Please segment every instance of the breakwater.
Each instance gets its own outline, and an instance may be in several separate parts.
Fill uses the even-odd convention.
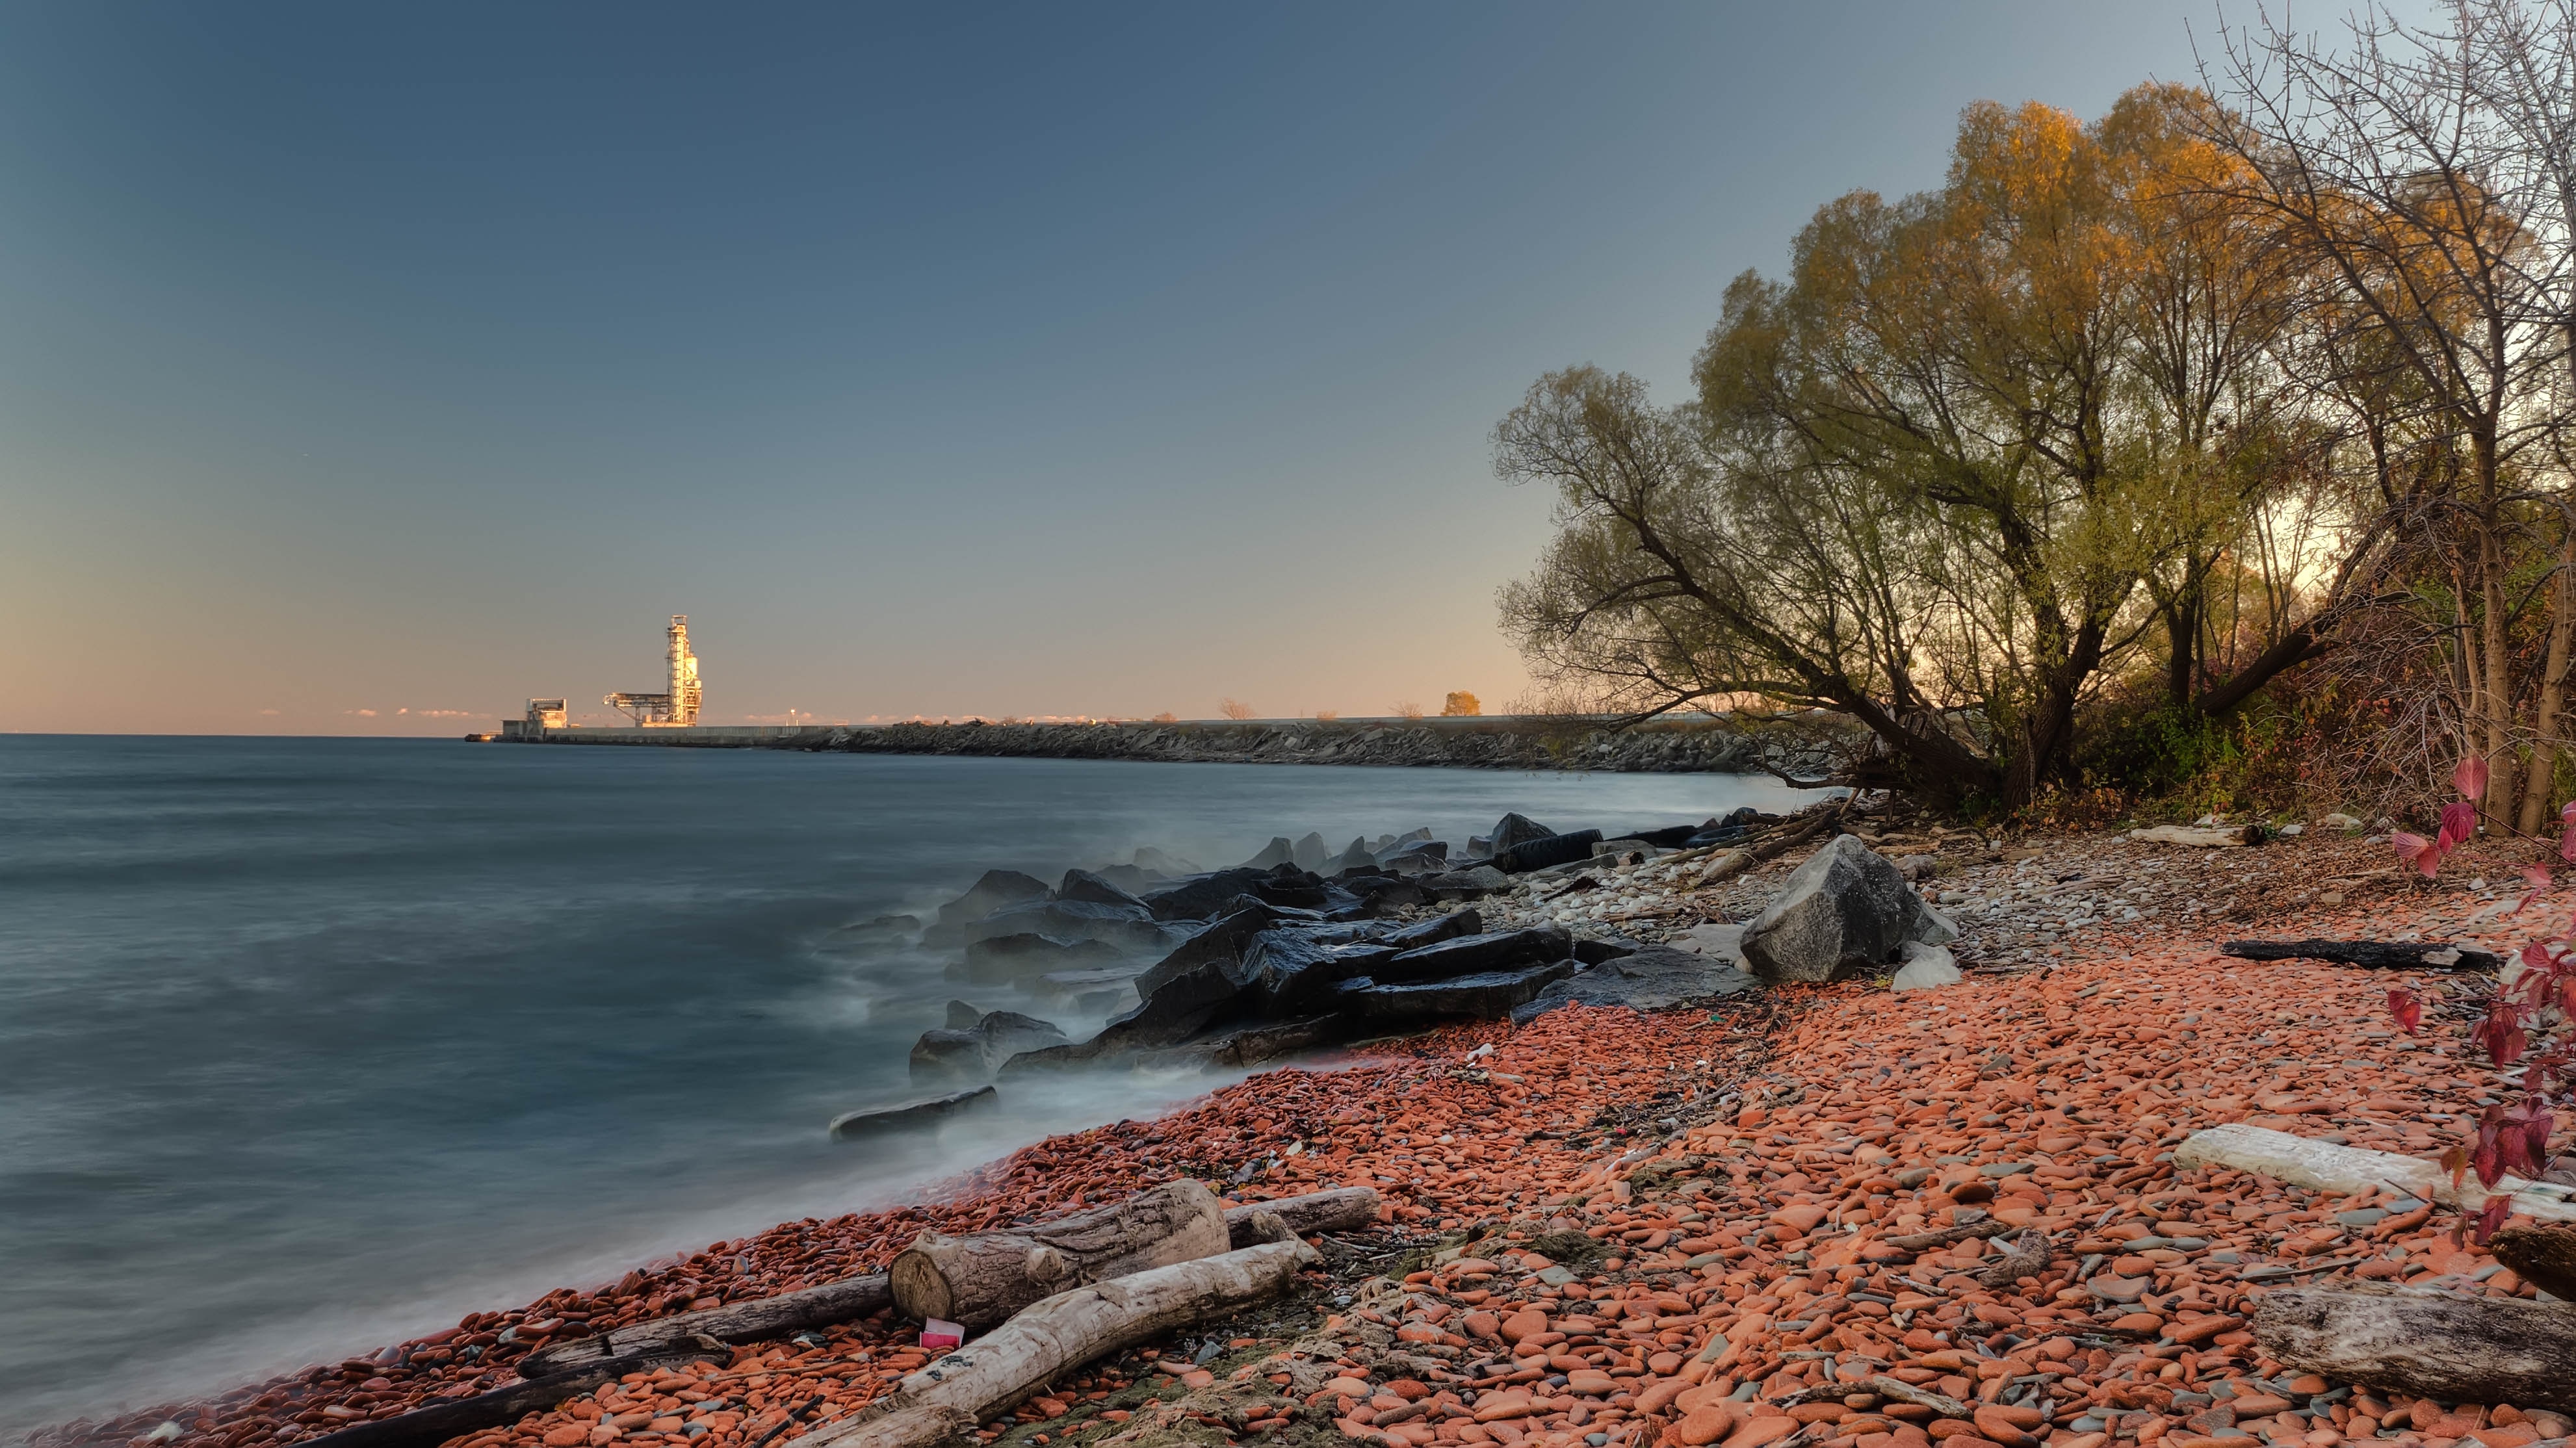
[[[913,722],[862,726],[549,729],[525,742],[788,749],[815,752],[1146,761],[1437,767],[1648,773],[1742,773],[1775,770],[1806,779],[1830,774],[1862,737],[1847,720],[1821,713],[1781,717],[1725,715],[1662,720],[1621,728],[1601,719],[1551,717],[1163,722]]]

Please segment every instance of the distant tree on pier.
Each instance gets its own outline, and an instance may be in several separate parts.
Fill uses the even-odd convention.
[[[1480,702],[1473,693],[1464,691],[1453,691],[1447,693],[1441,713],[1443,717],[1456,717],[1477,716],[1481,714]]]
[[[1220,706],[1221,713],[1229,719],[1244,720],[1254,717],[1253,707],[1242,701],[1229,697],[1222,700]]]

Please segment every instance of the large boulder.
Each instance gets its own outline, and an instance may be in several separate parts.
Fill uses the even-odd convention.
[[[1026,901],[1043,900],[1050,894],[1044,882],[1020,872],[1008,870],[989,870],[962,895],[940,907],[936,920],[925,936],[933,944],[953,943],[964,938],[967,927],[998,909]]]
[[[1545,987],[1535,998],[1511,1012],[1514,1024],[1525,1024],[1539,1015],[1565,1005],[1625,1006],[1641,1012],[1662,1010],[1697,1001],[1742,994],[1759,988],[1757,980],[1725,961],[1668,946],[1650,945],[1602,962]]]
[[[1460,936],[1402,951],[1371,972],[1381,983],[1407,983],[1514,969],[1571,957],[1573,941],[1564,927],[1548,924],[1521,930]]]
[[[1191,876],[1141,893],[1141,898],[1156,918],[1163,920],[1205,920],[1219,913],[1268,873],[1266,868],[1242,867]]]
[[[1549,837],[1557,832],[1518,813],[1506,813],[1487,836],[1491,852],[1497,854],[1521,844]]]
[[[1595,845],[1603,838],[1598,829],[1586,829],[1523,842],[1505,849],[1498,849],[1491,863],[1493,867],[1507,874],[1528,872],[1590,859]]]
[[[936,1125],[951,1118],[999,1109],[998,1094],[992,1086],[987,1085],[899,1106],[847,1113],[832,1120],[827,1131],[833,1140],[858,1140],[889,1133]]]
[[[1482,933],[1482,919],[1479,911],[1469,908],[1426,919],[1379,936],[1380,942],[1401,952],[1425,947],[1445,941]]]
[[[1571,958],[1512,970],[1484,972],[1435,980],[1390,983],[1363,976],[1346,982],[1335,992],[1334,1003],[1368,1024],[1378,1027],[1455,1018],[1498,1020],[1535,998],[1550,984],[1570,977],[1583,968]]]
[[[1418,841],[1379,856],[1381,868],[1387,872],[1408,875],[1433,874],[1449,869],[1446,841]]]
[[[1037,934],[1061,941],[1099,941],[1137,952],[1166,949],[1178,932],[1166,930],[1142,903],[1119,905],[1080,900],[1031,900],[999,909],[963,928],[967,944],[1014,934]]]
[[[1267,870],[1282,864],[1294,864],[1295,846],[1286,836],[1273,837],[1271,843],[1238,868],[1258,870]]]
[[[1132,857],[1132,865],[1142,872],[1167,879],[1202,874],[1199,865],[1152,846],[1137,848]]]
[[[1242,972],[1247,992],[1246,1006],[1261,1018],[1278,1019],[1298,1014],[1327,997],[1342,980],[1369,973],[1395,957],[1400,952],[1382,943],[1331,939],[1334,932],[1279,928],[1260,932],[1247,944],[1242,957]]]
[[[1821,982],[1843,976],[1873,974],[1896,961],[1904,941],[1956,935],[1956,928],[1928,909],[1891,863],[1854,836],[1841,834],[1793,871],[1764,911],[1744,929],[1740,946],[1747,965],[1764,982]]]
[[[1331,862],[1319,869],[1338,875],[1354,870],[1374,873],[1376,868],[1376,858],[1364,837],[1354,839],[1350,846]]]
[[[1074,869],[1068,870],[1055,892],[1056,899],[1129,907],[1151,914],[1150,909],[1142,899],[1108,878],[1105,873]],[[1130,873],[1141,878],[1141,873],[1130,868]]]
[[[1480,864],[1464,869],[1420,877],[1418,884],[1436,898],[1447,900],[1464,900],[1475,899],[1507,888],[1510,882],[1504,873],[1490,864]]]
[[[1212,962],[1239,963],[1244,950],[1253,937],[1288,920],[1302,918],[1321,920],[1301,912],[1289,912],[1249,897],[1238,897],[1231,909],[1197,929],[1138,977],[1136,984],[1141,996],[1149,996],[1172,980]]]
[[[1031,931],[979,939],[967,945],[962,965],[952,968],[952,974],[970,980],[1005,981],[1053,971],[1106,968],[1129,958],[1129,952],[1118,945],[1091,939],[1063,940]]]
[[[1357,904],[1334,913],[1336,918],[1384,918],[1402,909],[1429,903],[1434,896],[1415,879],[1377,873],[1372,863],[1365,873],[1349,873],[1331,882],[1333,886],[1352,895]]]
[[[1319,833],[1310,831],[1307,835],[1295,841],[1291,848],[1290,861],[1303,870],[1314,871],[1322,868],[1333,858],[1329,847]]]
[[[910,1053],[909,1068],[913,1080],[987,1081],[1002,1063],[1014,1055],[1066,1042],[1065,1032],[1052,1023],[1005,1010],[985,1013],[971,1029],[944,1028],[923,1032]]]

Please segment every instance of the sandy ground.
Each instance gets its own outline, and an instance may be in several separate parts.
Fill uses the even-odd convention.
[[[501,1385],[531,1343],[878,1270],[920,1229],[971,1230],[1099,1203],[1180,1173],[1202,1177],[1237,1201],[1367,1183],[1389,1202],[1378,1229],[1319,1240],[1325,1259],[1291,1299],[1239,1322],[1094,1365],[985,1432],[1018,1444],[1366,1440],[1380,1444],[1702,1445],[1736,1448],[2110,1448],[2121,1441],[2215,1448],[2370,1440],[2508,1448],[2569,1431],[2553,1413],[2375,1395],[2266,1362],[2244,1324],[2254,1299],[2278,1286],[2353,1275],[2531,1296],[2507,1269],[2451,1238],[2452,1214],[2377,1192],[2337,1199],[2224,1170],[2176,1171],[2171,1150],[2193,1130],[2232,1120],[2432,1157],[2507,1085],[2466,1043],[2489,981],[2218,957],[2220,938],[2322,936],[2520,943],[2513,861],[2469,850],[2432,886],[2394,870],[2385,847],[2313,835],[2257,849],[2186,849],[2083,836],[2010,847],[1970,835],[1938,840],[1926,889],[1969,928],[1961,985],[1901,995],[1858,981],[1655,1015],[1574,1007],[1523,1027],[1465,1025],[1354,1057],[1269,1071],[1168,1116],[1051,1139],[943,1186],[902,1211],[789,1223],[593,1287],[203,1402],[48,1430],[46,1448],[162,1439],[189,1448],[262,1448]],[[461,1444],[763,1448],[864,1405],[926,1360],[912,1326],[886,1316],[627,1381]],[[1646,865],[1603,882],[1596,916],[1665,936],[1704,920],[1745,919],[1793,861],[1703,891]],[[1887,1241],[1980,1216],[2049,1238],[2049,1266],[2007,1287],[1978,1283],[2017,1237],[1911,1252]],[[1947,1418],[1862,1385],[1876,1374],[1974,1404],[1971,1418]],[[2386,990],[2411,981],[2430,1001],[2420,1038],[2390,1022]],[[1505,918],[1553,904],[1527,894],[1493,903]]]

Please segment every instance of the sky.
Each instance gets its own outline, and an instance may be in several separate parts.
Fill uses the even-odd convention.
[[[1214,716],[1229,697],[1265,716],[1382,714],[1467,689],[1496,712],[1528,688],[1494,605],[1547,539],[1551,498],[1492,478],[1490,429],[1542,372],[1586,361],[1638,374],[1675,398],[1733,275],[1781,269],[1800,224],[1839,193],[1935,186],[1962,106],[2037,99],[2092,117],[2140,80],[2191,78],[2218,16],[2209,3],[1140,5],[155,5],[13,0],[0,22],[0,731],[455,734],[556,694],[599,723],[607,690],[658,690],[666,616],[690,614],[711,722],[964,716]]]

